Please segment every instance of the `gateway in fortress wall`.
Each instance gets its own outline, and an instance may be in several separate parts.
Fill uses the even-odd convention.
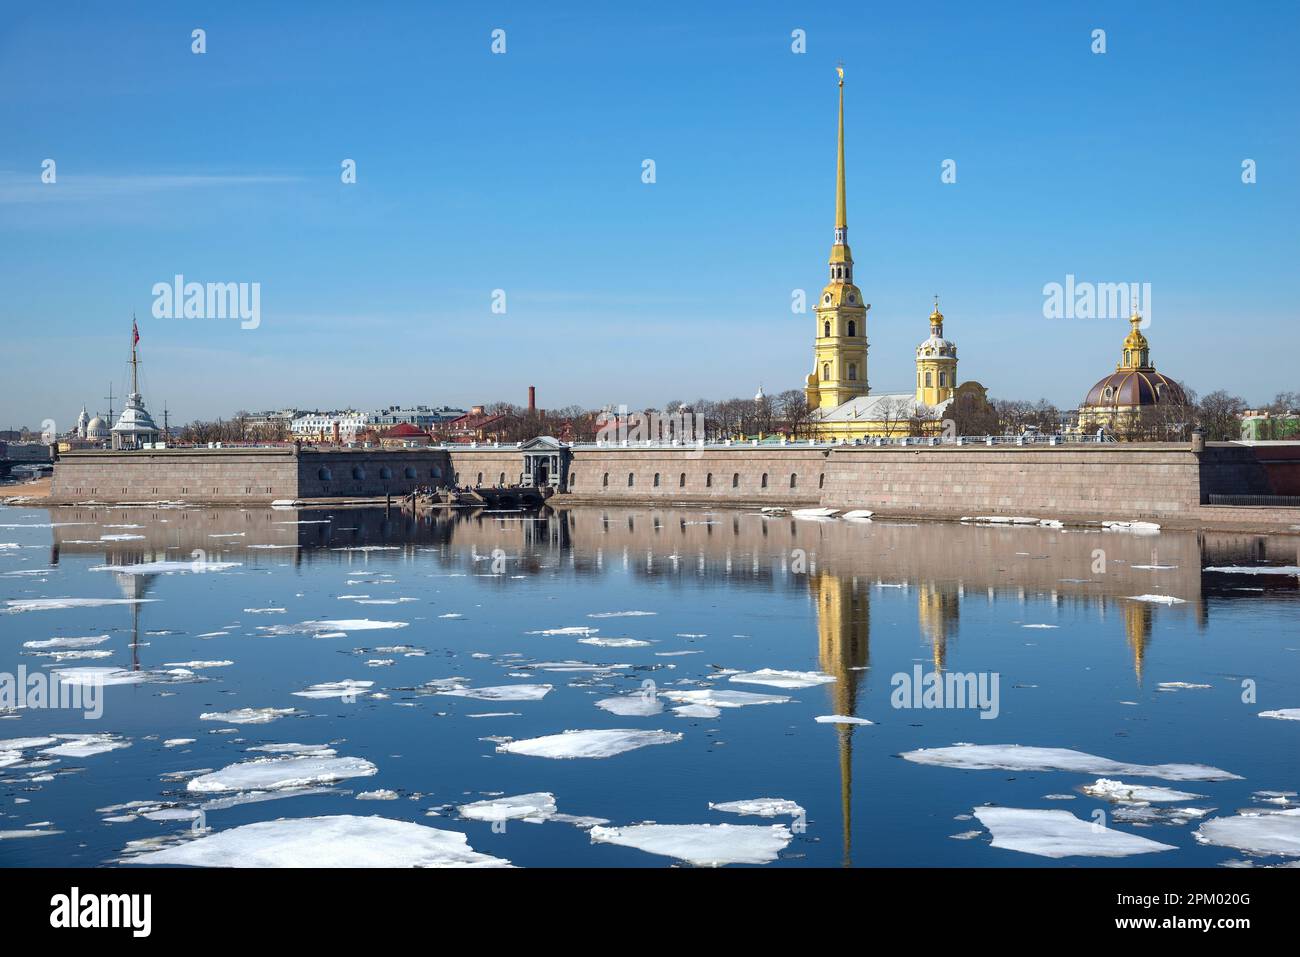
[[[1138,445],[856,446],[852,445],[562,446],[557,443],[542,449],[558,467],[545,478],[559,492],[554,502],[669,503],[726,506],[776,505],[868,509],[884,514],[936,518],[988,515],[1029,515],[1059,519],[1124,519],[1191,524],[1300,525],[1300,443],[1210,443],[1198,452],[1184,444]],[[538,453],[536,440],[523,446],[472,446],[392,450],[184,449],[68,452],[56,463],[50,499],[56,504],[178,501],[199,504],[268,504],[274,501],[398,498],[421,486],[532,484],[527,455]],[[1239,507],[1211,506],[1211,495],[1252,496]]]

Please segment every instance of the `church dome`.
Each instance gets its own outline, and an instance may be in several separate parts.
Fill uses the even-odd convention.
[[[86,429],[86,436],[89,438],[108,438],[110,433],[108,426],[104,419],[97,415],[89,419]]]
[[[1143,318],[1136,313],[1130,318],[1131,330],[1122,342],[1121,358],[1114,372],[1104,377],[1091,387],[1081,405],[1081,411],[1111,412],[1119,410],[1132,410],[1161,405],[1187,405],[1187,397],[1182,387],[1170,377],[1156,371],[1150,357],[1150,343],[1138,328]]]

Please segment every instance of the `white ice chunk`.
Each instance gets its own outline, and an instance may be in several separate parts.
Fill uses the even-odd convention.
[[[80,649],[94,646],[109,640],[109,634],[99,636],[75,637],[58,637],[45,640],[36,640],[24,642],[22,647],[30,649]]]
[[[805,813],[805,809],[791,800],[775,798],[757,798],[709,804],[709,809],[742,815],[753,815],[765,817],[772,817],[784,815],[799,816]]]
[[[593,827],[589,833],[593,842],[614,844],[683,860],[694,865],[715,867],[730,864],[763,864],[774,860],[789,843],[793,835],[785,825],[770,825],[692,824],[682,825],[644,824],[626,827]]]
[[[1064,810],[1027,809],[996,807],[974,808],[974,815],[993,835],[992,846],[1053,858],[1081,856],[1114,858],[1146,853],[1174,850],[1172,846],[1099,825],[1090,820],[1081,819]]]
[[[1277,811],[1260,810],[1243,812],[1231,817],[1215,818],[1204,823],[1193,835],[1202,843],[1234,848],[1254,854],[1300,856],[1300,807]]]
[[[233,724],[265,724],[295,712],[295,708],[287,708],[279,709],[271,707],[244,708],[223,712],[200,713],[199,720],[216,721]]]
[[[604,618],[632,617],[651,616],[656,615],[658,612],[635,610],[624,611],[593,613],[589,613],[586,617],[599,619]]]
[[[305,690],[291,693],[296,696],[314,699],[339,698],[357,697],[366,694],[373,685],[374,681],[346,679],[339,681],[318,683],[310,686]]]
[[[514,684],[516,685],[490,686],[474,688],[464,687],[452,687],[434,692],[441,695],[464,697],[481,700],[512,701],[541,700],[551,691],[553,686],[548,684]]]
[[[1129,596],[1130,600],[1140,601],[1152,603],[1169,604],[1169,605],[1185,603],[1185,600],[1177,597],[1157,594],[1142,594],[1144,595]]]
[[[866,719],[854,716],[838,715],[815,716],[814,720],[818,723],[826,723],[848,725],[872,725],[875,723]]]
[[[97,685],[104,686],[142,683],[151,677],[150,672],[138,671],[130,671],[115,667],[101,666],[87,666],[65,669],[57,669],[52,672],[63,684],[83,686]]]
[[[569,730],[562,733],[504,743],[495,748],[500,752],[559,759],[582,758],[606,758],[643,747],[671,743],[682,740],[682,734],[660,730],[601,729],[597,730]]]
[[[836,681],[836,677],[820,672],[806,672],[765,668],[757,671],[732,675],[729,680],[736,683],[757,684],[790,689],[804,688]]]
[[[710,719],[719,717],[721,713],[719,708],[701,704],[687,704],[677,706],[672,709],[675,714],[683,718],[697,718]]]
[[[634,692],[626,695],[620,695],[602,699],[595,703],[597,707],[616,715],[625,716],[651,716],[663,712],[663,705],[656,695],[648,695]]]
[[[1185,781],[1203,780],[1207,781],[1240,780],[1240,776],[1209,766],[1197,764],[1172,764],[1148,765],[1120,762],[1071,749],[1010,745],[984,745],[962,744],[949,747],[916,750],[902,753],[902,757],[915,763],[974,770],[1045,771],[1053,770],[1090,774],[1127,775]]]
[[[548,792],[537,792],[521,795],[494,798],[462,805],[458,809],[461,816],[469,819],[490,822],[518,820],[534,823],[541,823],[552,817],[557,811],[554,795]]]
[[[622,648],[645,647],[652,645],[649,641],[624,637],[620,638],[590,637],[578,638],[579,643],[587,644],[600,647]]]
[[[289,758],[260,758],[231,765],[218,771],[191,779],[186,786],[188,790],[196,792],[217,792],[251,790],[271,790],[308,786],[350,778],[371,776],[377,773],[377,767],[362,758],[309,755]]]
[[[6,604],[12,612],[98,607],[156,602],[159,599],[83,598],[43,598],[33,599],[7,600]]]
[[[1204,795],[1155,786],[1135,785],[1112,779],[1099,778],[1092,784],[1083,786],[1081,790],[1090,796],[1118,802],[1131,803],[1172,802],[1196,800]]]
[[[193,561],[160,561],[123,565],[104,565],[92,566],[89,571],[107,571],[123,574],[137,575],[192,572],[197,573],[222,571],[231,568],[240,567],[243,563],[199,560]]]
[[[673,701],[688,705],[701,705],[712,708],[735,708],[753,705],[782,704],[792,700],[787,696],[715,689],[690,689],[689,690],[661,689],[659,694]]]
[[[1265,718],[1270,718],[1284,720],[1300,720],[1300,708],[1292,708],[1290,709],[1279,709],[1260,712],[1259,716]]]
[[[259,822],[212,834],[175,847],[144,853],[128,859],[131,863],[192,866],[321,868],[326,867],[480,867],[508,866],[508,861],[472,850],[464,834],[403,821],[350,815],[332,816]]]
[[[129,741],[108,733],[93,733],[89,734],[57,734],[53,736],[65,742],[43,750],[42,754],[60,757],[84,758],[132,746]]]

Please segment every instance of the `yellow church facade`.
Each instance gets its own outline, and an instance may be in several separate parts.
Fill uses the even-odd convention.
[[[835,229],[829,264],[829,278],[814,309],[814,365],[805,382],[805,394],[810,413],[810,430],[817,439],[832,441],[911,435],[941,435],[945,410],[963,394],[979,404],[987,403],[985,388],[974,382],[957,385],[957,345],[944,337],[944,318],[936,302],[930,320],[930,334],[916,349],[916,387],[912,393],[872,393],[869,388],[867,322],[870,304],[865,303],[853,275],[854,263],[848,239],[844,135],[844,70],[839,69],[839,94]]]

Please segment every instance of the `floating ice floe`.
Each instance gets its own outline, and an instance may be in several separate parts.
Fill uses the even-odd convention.
[[[173,748],[195,743],[196,739],[190,738],[173,738],[163,740],[163,746],[169,748]]]
[[[88,734],[54,734],[55,739],[60,739],[63,743],[40,750],[42,754],[58,757],[84,758],[132,746],[131,742],[111,733],[92,733]]]
[[[606,698],[596,701],[596,707],[616,715],[625,716],[652,716],[663,712],[663,705],[656,695],[633,692],[634,693]]]
[[[658,612],[637,610],[591,613],[586,617],[598,619],[609,618],[650,616],[657,615]]]
[[[841,516],[841,518],[853,521],[860,521],[869,520],[874,515],[874,511],[863,509],[857,509],[844,512]]]
[[[0,752],[10,753],[47,746],[55,743],[58,739],[51,735],[14,738],[0,740]]]
[[[1059,627],[1058,625],[1045,623],[1030,623],[1026,624],[1022,624],[1022,628],[1031,629],[1055,629]]]
[[[367,680],[359,680],[345,679],[340,681],[318,683],[310,686],[306,689],[291,693],[296,696],[314,699],[339,698],[355,697],[367,694],[375,682]]]
[[[14,613],[30,611],[101,607],[119,605],[130,605],[155,602],[159,599],[123,598],[43,598],[39,599],[6,600],[7,607]]]
[[[601,647],[620,648],[643,647],[651,646],[652,642],[643,640],[624,637],[620,638],[590,637],[576,639],[581,643]]]
[[[667,699],[689,705],[700,705],[712,708],[736,708],[754,705],[783,704],[792,700],[787,696],[708,688],[687,690],[661,689],[658,693]]]
[[[1282,575],[1293,576],[1300,575],[1300,566],[1219,566],[1203,568],[1202,571],[1225,573],[1259,575]]]
[[[1245,811],[1231,817],[1214,818],[1201,825],[1193,836],[1202,843],[1234,848],[1253,854],[1268,855],[1300,856],[1300,807],[1277,811],[1264,809]]]
[[[363,791],[356,794],[355,799],[360,800],[394,800],[398,799],[398,795],[395,791],[388,789],[379,789],[370,791]]]
[[[732,675],[729,680],[735,683],[757,684],[790,689],[805,688],[836,681],[836,677],[820,672],[806,672],[765,668],[757,671]]]
[[[570,730],[557,734],[503,743],[495,749],[499,752],[558,759],[587,758],[606,758],[643,747],[677,742],[683,738],[682,734],[660,730],[601,729],[597,730]]]
[[[131,671],[115,667],[101,666],[85,666],[65,669],[56,669],[52,672],[63,684],[85,686],[96,685],[101,686],[135,684],[151,680],[152,673],[143,671]]]
[[[1160,531],[1161,526],[1156,523],[1144,521],[1102,521],[1102,527],[1110,531],[1123,531],[1141,533],[1154,533]]]
[[[983,807],[974,809],[974,816],[993,834],[992,846],[1052,858],[1079,856],[1117,858],[1139,854],[1175,850],[1174,846],[1098,825],[1091,820],[1083,820],[1063,810],[1026,809],[997,807]]]
[[[553,628],[526,632],[525,634],[549,636],[590,635],[600,630],[586,626],[567,626],[565,627]]]
[[[839,509],[820,507],[814,507],[810,508],[801,508],[792,510],[790,514],[797,518],[828,518],[833,517],[839,513]]]
[[[295,713],[295,708],[286,708],[263,707],[259,708],[244,708],[221,712],[208,712],[199,714],[200,720],[211,721],[218,721],[230,724],[266,724],[288,715]]]
[[[710,719],[719,717],[721,713],[720,709],[709,705],[699,704],[678,705],[671,710],[678,716],[684,718],[697,718]]]
[[[792,839],[792,832],[784,825],[773,825],[689,824],[685,825],[643,824],[626,827],[593,827],[589,833],[593,843],[606,843],[633,848],[649,853],[675,858],[696,866],[713,867],[731,864],[764,864],[774,860]]]
[[[1169,681],[1167,682],[1159,682],[1157,686],[1159,690],[1166,691],[1208,689],[1212,686],[1208,684],[1192,683],[1181,681]]]
[[[1260,712],[1258,716],[1264,718],[1268,718],[1284,720],[1295,720],[1300,721],[1300,708],[1293,708],[1289,709],[1279,709]]]
[[[337,815],[331,816],[258,822],[211,834],[178,846],[142,853],[124,860],[130,863],[172,866],[321,868],[328,867],[487,867],[510,866],[506,860],[474,851],[462,833],[374,816]]]
[[[963,744],[947,747],[909,751],[901,755],[904,759],[921,764],[971,770],[1048,771],[1063,771],[1088,774],[1127,775],[1183,781],[1210,781],[1241,780],[1240,776],[1210,766],[1197,764],[1171,764],[1149,765],[1120,762],[1070,749],[1011,745],[984,745]]]
[[[549,661],[520,665],[521,668],[551,672],[598,672],[631,668],[631,664],[597,664],[571,660],[569,661]]]
[[[32,649],[78,649],[92,647],[110,639],[108,634],[99,636],[75,637],[59,637],[43,640],[34,640],[24,642],[22,647]]]
[[[536,792],[527,794],[488,799],[459,806],[458,811],[461,816],[468,819],[489,822],[496,822],[518,820],[530,823],[542,823],[554,816],[557,811],[554,795],[548,792]]]
[[[713,810],[741,815],[751,815],[769,817],[788,815],[798,817],[805,813],[805,809],[791,800],[775,798],[758,798],[709,804],[709,808]]]
[[[202,670],[206,669],[233,666],[234,662],[230,660],[194,660],[196,661],[165,663],[167,667],[185,668]]]
[[[100,536],[100,541],[107,542],[118,541],[143,540],[146,536],[137,534],[125,533],[115,533]]]
[[[548,684],[516,684],[499,686],[471,687],[456,686],[443,688],[435,692],[436,694],[481,700],[504,701],[519,701],[542,700],[554,687]]]
[[[291,625],[258,626],[258,630],[271,635],[302,634],[313,634],[321,638],[326,634],[333,634],[357,631],[393,629],[408,627],[409,622],[362,619],[340,619],[338,620],[318,620],[306,621]]]
[[[35,838],[60,835],[65,832],[59,830],[32,828],[27,829],[11,830],[0,830],[0,840],[5,840]]]
[[[814,721],[818,723],[825,723],[841,725],[873,725],[874,722],[860,717],[841,715],[824,715],[815,717]]]
[[[1155,594],[1144,594],[1142,595],[1128,596],[1131,600],[1165,604],[1171,605],[1185,603],[1184,599],[1171,596]]]
[[[373,776],[379,770],[371,762],[359,758],[309,754],[304,756],[260,758],[234,764],[215,772],[190,779],[187,790],[194,792],[217,792],[255,790],[275,790],[308,786],[350,778]]]
[[[1081,791],[1090,796],[1115,802],[1130,803],[1175,802],[1194,800],[1204,797],[1204,795],[1155,786],[1135,785],[1112,779],[1100,778],[1091,784],[1082,786]]]
[[[137,575],[194,572],[192,573],[217,572],[242,566],[241,562],[203,561],[160,561],[121,565],[100,565],[91,567],[89,571],[106,571],[122,574]]]

